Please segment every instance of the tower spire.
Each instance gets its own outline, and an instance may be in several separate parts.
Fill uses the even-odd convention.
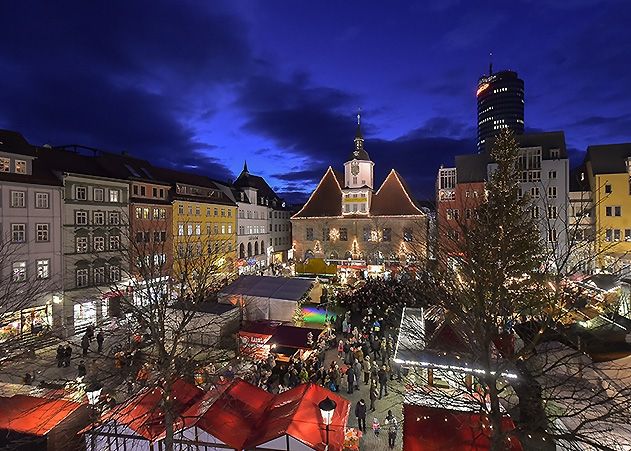
[[[247,165],[247,160],[244,160],[243,172],[245,173],[249,173]]]
[[[489,76],[493,75],[493,66],[492,57],[493,55],[491,51],[489,54]]]

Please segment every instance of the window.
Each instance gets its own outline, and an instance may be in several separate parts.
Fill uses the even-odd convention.
[[[87,253],[88,251],[88,238],[86,237],[77,237],[76,240],[76,252],[79,253]]]
[[[231,211],[229,208],[227,211],[227,217],[231,217]]]
[[[606,184],[605,187],[605,193],[607,194],[611,194],[612,192],[612,186],[610,184]]]
[[[306,240],[309,241],[313,241],[314,239],[314,233],[313,228],[309,228],[311,227],[307,228],[306,229]]]
[[[160,198],[164,198],[165,196],[165,190],[162,188],[160,188],[159,191],[159,196]]]
[[[218,216],[218,208],[214,208],[213,213],[215,217]]]
[[[105,268],[103,267],[95,267],[93,271],[94,284],[97,285],[101,285],[105,284]]]
[[[115,189],[110,189],[109,192],[109,202],[111,202],[115,203],[120,202],[120,191]]]
[[[120,247],[120,236],[118,235],[110,235],[109,238],[109,246],[110,250],[118,250]]]
[[[232,224],[228,224],[227,227],[227,233],[230,234],[232,233]]]
[[[384,228],[382,232],[382,241],[387,242],[391,241],[391,228]]]
[[[366,227],[364,227],[363,230],[363,241],[366,242],[370,241],[371,239],[371,232],[370,228]]]
[[[470,209],[466,209],[465,212],[465,219],[469,220],[470,218],[471,220],[472,214],[472,210]]]
[[[619,229],[614,229],[613,232],[613,237],[616,242],[621,240],[621,230]]]
[[[226,216],[226,212],[225,209],[221,209],[221,216],[224,217]]]
[[[162,231],[161,230],[160,235],[161,242],[166,242],[166,231]]]
[[[39,279],[45,279],[49,278],[50,274],[50,262],[48,259],[46,259],[36,261],[37,277]]]
[[[151,235],[149,231],[145,231],[143,234],[145,243],[149,243],[150,241],[150,235]]]
[[[108,217],[109,215],[109,224],[112,225],[119,225],[120,221],[120,216],[119,212],[109,212]]]
[[[188,214],[191,215],[193,214],[193,208],[190,204],[188,207]]]
[[[548,219],[556,219],[557,217],[557,207],[555,206],[548,206]]]
[[[347,241],[348,239],[348,233],[347,228],[340,228],[339,231],[339,240],[342,241]]]
[[[49,224],[36,224],[36,242],[48,242],[49,240]]]
[[[454,241],[458,241],[459,239],[459,232],[455,230],[450,229],[447,233],[449,239],[453,240]]]
[[[94,188],[93,193],[93,200],[97,202],[103,202],[104,200],[104,189],[100,188]]]
[[[552,186],[548,187],[548,197],[551,198],[556,198],[557,196],[557,189],[555,186]]]
[[[39,193],[39,192],[35,194],[35,208],[42,209],[48,209],[49,207],[49,194],[47,193]]]
[[[154,198],[158,197],[158,189],[154,187],[152,189],[152,195]]]
[[[214,224],[213,225],[213,232],[215,235],[219,233],[219,231],[218,224],[216,223]],[[251,231],[250,233],[252,233]]]
[[[160,209],[158,208],[153,208],[153,219],[160,219]]]
[[[136,219],[141,219],[142,217],[142,208],[138,207],[135,208],[135,213]]]
[[[78,225],[87,225],[88,223],[88,215],[87,211],[80,210],[76,210],[75,213],[75,224]]]
[[[195,235],[197,235],[197,236],[201,235],[201,225],[200,223],[196,223],[195,226]]]
[[[10,159],[8,158],[0,157],[0,172],[10,172]]]
[[[15,243],[22,243],[26,242],[26,224],[11,224],[11,241]]]
[[[196,206],[195,211],[196,216],[200,216],[201,214],[201,210],[199,206]]]
[[[548,242],[556,242],[557,238],[557,234],[555,229],[549,229],[548,232],[547,236]]]
[[[180,215],[183,215],[184,213],[184,207],[181,203],[178,207],[178,211]]]
[[[12,265],[12,282],[22,282],[26,281],[27,276],[26,269],[26,261],[21,261],[19,262],[14,262]]]
[[[614,216],[618,216],[617,217],[621,216],[621,207],[619,206],[615,206],[614,209]]]
[[[120,267],[115,265],[109,267],[109,276],[110,282],[117,282],[121,280],[121,274]]]
[[[153,235],[154,235],[153,239],[154,243],[159,243],[160,241],[160,232],[158,231],[154,231]]]
[[[537,206],[533,206],[531,209],[531,218],[535,219],[539,218],[539,207]]]
[[[190,236],[193,234],[193,224],[188,224],[187,227],[187,235]]]
[[[93,239],[93,250],[98,252],[100,251],[104,251],[105,249],[105,238],[102,236],[95,236]]]
[[[611,229],[606,229],[605,234],[605,241],[610,242],[612,241],[613,235],[613,230]]]
[[[140,195],[144,197],[145,195],[146,197],[146,187],[144,186],[140,186]]]
[[[180,223],[178,223],[178,236],[184,236],[184,224]]]
[[[554,159],[558,159],[560,155],[560,149],[556,148],[552,148],[554,149],[550,149],[550,157]]]
[[[102,211],[97,211],[93,212],[93,224],[98,225],[104,225],[105,223],[105,213]]]
[[[540,192],[539,187],[532,187],[531,190],[531,197],[534,198],[539,198],[540,196]]]
[[[548,173],[549,179],[555,179],[557,178],[557,174],[556,171],[549,171],[549,175]]]
[[[142,243],[143,239],[143,232],[136,232],[136,243]]]
[[[631,229],[625,229],[624,236],[626,242],[631,241]]]
[[[26,166],[26,161],[24,160],[15,160],[15,172],[18,174],[25,174],[27,173]]]
[[[138,185],[133,185],[132,189],[133,191],[133,195],[138,195],[139,191],[139,189]]]
[[[88,286],[88,271],[87,267],[82,269],[77,269],[76,272],[76,286],[79,287],[84,287]]]
[[[16,208],[22,208],[26,207],[26,192],[24,191],[11,191],[11,207]]]
[[[329,241],[330,237],[330,229],[327,227],[326,227],[322,229],[322,241]]]
[[[75,200],[87,200],[87,188],[83,186],[76,186],[75,189]]]

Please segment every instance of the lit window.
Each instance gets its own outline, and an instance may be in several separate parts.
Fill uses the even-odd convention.
[[[0,157],[0,172],[10,172],[10,159],[8,158]]]
[[[11,224],[11,241],[15,243],[22,243],[26,242],[26,224]]]
[[[110,189],[109,192],[109,202],[115,203],[120,202],[120,191],[115,189]]]
[[[22,160],[15,160],[15,172],[18,174],[25,174],[27,173],[26,166],[26,161]]]
[[[36,262],[37,274],[37,278],[40,279],[45,279],[49,278],[50,274],[50,262],[47,258],[42,260],[37,260]]]
[[[16,208],[22,208],[26,207],[26,192],[24,191],[11,191],[11,207]]]
[[[12,282],[22,282],[26,281],[27,275],[26,268],[26,264],[25,260],[20,262],[14,262],[12,265]]]

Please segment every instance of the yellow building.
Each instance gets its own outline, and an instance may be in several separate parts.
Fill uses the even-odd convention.
[[[237,206],[214,182],[203,176],[167,170],[161,172],[162,179],[168,177],[173,183],[172,209],[173,251],[174,270],[176,274],[185,271],[190,274],[207,274],[209,278],[224,278],[235,270],[236,253],[237,215]]]
[[[616,144],[614,145],[601,145],[588,147],[586,159],[586,167],[593,195],[594,215],[594,228],[596,263],[600,269],[614,272],[631,265],[631,144]]]

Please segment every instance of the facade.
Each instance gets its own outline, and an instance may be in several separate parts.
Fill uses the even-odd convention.
[[[291,219],[294,256],[299,262],[311,258],[321,258],[345,267],[356,269],[371,269],[367,266],[396,266],[408,263],[413,260],[422,260],[426,259],[428,222],[427,216],[413,200],[402,178],[396,171],[392,170],[378,190],[373,192],[373,164],[364,148],[364,142],[359,125],[353,150],[345,165],[345,174],[338,174],[330,166],[307,202]]]
[[[520,148],[517,161],[520,180],[520,195],[529,197],[532,201],[529,213],[538,223],[541,235],[541,242],[545,244],[548,251],[550,263],[562,266],[558,270],[567,271],[566,257],[570,251],[570,244],[568,240],[569,208],[569,165],[563,132],[550,132],[516,136]],[[437,200],[439,239],[439,249],[448,254],[458,253],[458,243],[462,238],[462,225],[475,218],[475,209],[485,198],[484,186],[496,167],[486,151],[477,154],[456,156],[456,168],[439,168],[437,183]]]
[[[494,74],[491,67],[488,75],[481,76],[478,82],[477,93],[478,134],[477,143],[479,152],[484,150],[488,140],[503,129],[508,128],[519,134],[524,133],[524,82],[518,76],[516,72],[510,71],[501,71]]]
[[[569,266],[571,272],[579,272],[587,274],[593,273],[596,267],[594,239],[594,211],[593,194],[590,187],[585,165],[581,165],[570,173],[569,212],[568,218],[569,224],[569,230],[568,237],[571,243]]]
[[[622,271],[626,272],[631,264],[631,197],[631,144],[616,144],[592,146],[588,147],[585,164],[593,199],[594,217],[594,231],[596,260],[599,269],[613,272]]]
[[[0,303],[0,342],[10,339],[24,339],[34,336],[48,327],[57,328],[63,324],[63,309],[61,304],[62,282],[61,278],[62,262],[62,241],[61,226],[62,204],[62,189],[60,180],[39,161],[33,149],[19,133],[1,131],[0,136],[0,248],[2,264],[0,271]]]

